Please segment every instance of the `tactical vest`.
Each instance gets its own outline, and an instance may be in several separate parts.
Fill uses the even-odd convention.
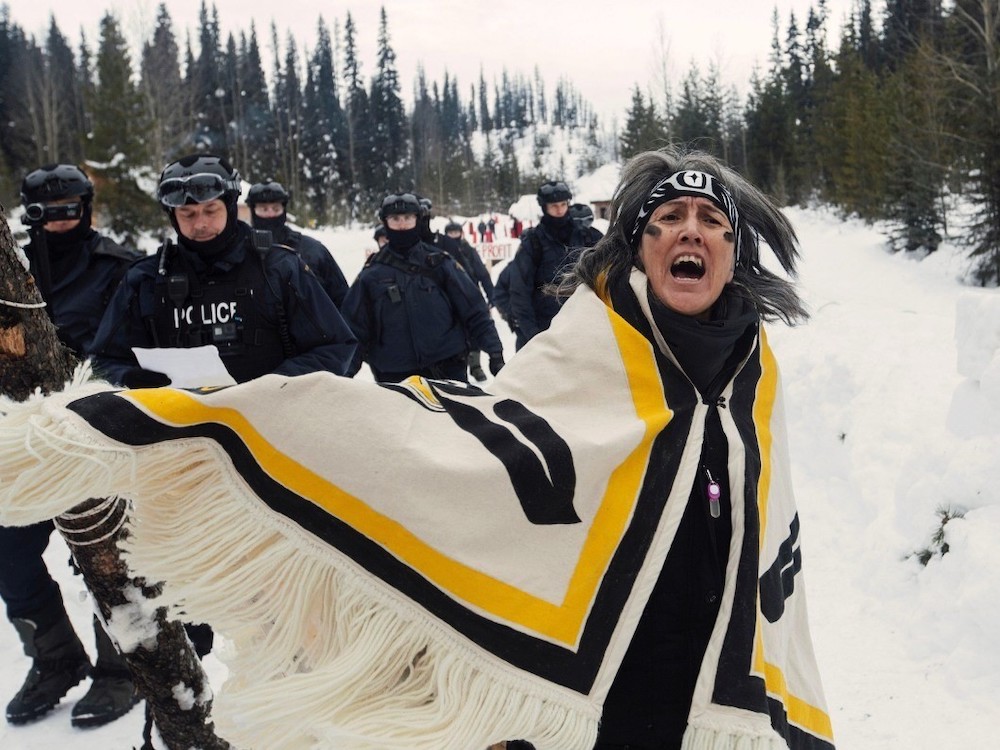
[[[175,255],[166,274],[157,278],[154,288],[154,308],[151,322],[159,346],[187,348],[211,344],[216,345],[225,366],[236,381],[241,383],[274,371],[286,358],[278,323],[267,319],[264,298],[268,283],[261,263],[253,250],[249,250],[243,262],[227,272],[206,279],[200,278],[184,263],[180,254]]]
[[[433,249],[426,254],[421,264],[402,258],[390,250],[388,244],[366,260],[365,267],[373,263],[379,263],[393,267],[408,274],[426,276],[443,289],[447,286],[440,265],[448,258],[454,259],[448,252],[435,245],[429,245]]]

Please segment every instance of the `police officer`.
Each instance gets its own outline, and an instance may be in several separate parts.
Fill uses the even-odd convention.
[[[445,226],[443,235],[437,235],[437,245],[457,261],[473,282],[481,289],[489,307],[493,307],[494,286],[489,273],[476,250],[463,239],[462,227],[459,223],[452,221]],[[482,382],[487,379],[480,362],[480,351],[474,348],[469,351],[469,372],[477,381]]]
[[[273,181],[253,184],[248,192],[246,203],[250,209],[252,226],[256,229],[270,231],[275,244],[287,247],[298,253],[317,277],[337,307],[341,307],[349,286],[344,275],[331,253],[322,243],[287,226],[287,206],[291,196],[281,183]]]
[[[356,348],[356,341],[328,295],[297,254],[282,246],[272,244],[271,236],[236,220],[240,183],[238,172],[219,156],[199,154],[187,156],[166,166],[160,177],[156,195],[177,234],[177,245],[167,240],[157,253],[133,265],[110,303],[92,347],[96,369],[112,382],[130,387],[152,387],[170,384],[165,374],[139,368],[131,347],[186,348],[211,344],[217,347],[224,366],[238,383],[269,373],[296,375],[322,370],[344,375]]]
[[[433,206],[432,202],[429,198],[417,195],[420,211],[418,215],[418,227],[421,240],[426,243],[431,244],[436,244],[438,234],[431,229],[430,224],[433,214]]]
[[[93,624],[97,647],[97,663],[92,669],[89,658],[67,615],[57,583],[53,580],[42,558],[54,526],[49,521],[26,527],[0,528],[0,591],[9,617],[34,663],[23,685],[6,707],[6,721],[21,725],[41,717],[54,707],[68,691],[90,673],[93,681],[86,695],[75,704],[70,718],[76,727],[101,726],[125,714],[138,700],[127,666],[96,617]],[[32,171],[22,180],[21,197],[31,242],[24,250],[60,340],[82,358],[90,345],[109,300],[126,269],[140,254],[122,247],[92,228],[94,185],[75,164],[51,164]]]
[[[432,246],[422,242],[418,220],[422,210],[417,196],[413,192],[388,195],[382,202],[379,214],[389,240],[387,245],[369,259],[352,285],[344,304],[343,312],[359,340],[363,356],[378,381],[398,382],[412,375],[466,381],[468,342],[488,353],[491,372],[495,375],[503,365],[502,346],[483,297],[454,259]]]
[[[592,226],[595,218],[593,210],[588,204],[582,203],[575,203],[570,205],[569,212],[571,219],[586,235],[585,241],[588,247],[594,245],[603,236],[597,229]]]
[[[517,326],[516,345],[519,349],[540,332],[547,329],[561,306],[560,300],[546,291],[546,287],[553,282],[574,258],[579,248],[592,246],[601,235],[594,230],[585,230],[573,222],[568,210],[572,194],[564,181],[550,181],[541,185],[537,193],[537,200],[544,214],[538,225],[525,231],[508,273],[510,309]]]
[[[388,239],[384,225],[380,224],[376,226],[376,227],[373,233],[373,238],[376,242],[379,249],[388,244]]]

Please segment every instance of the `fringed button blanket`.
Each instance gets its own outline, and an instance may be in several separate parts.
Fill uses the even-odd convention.
[[[644,280],[640,273],[631,282],[640,293],[599,296],[583,288],[570,299],[550,329],[514,358],[489,389],[415,378],[395,385],[358,382],[322,373],[293,378],[271,376],[220,390],[119,390],[95,383],[23,405],[6,404],[0,428],[0,524],[22,524],[57,515],[85,498],[119,495],[132,501],[128,562],[138,574],[165,582],[164,595],[183,619],[211,623],[226,640],[220,654],[230,671],[214,707],[219,732],[241,749],[384,748],[477,750],[507,738],[526,738],[541,750],[589,750],[594,744],[603,702],[673,539],[695,478],[706,408],[657,342],[640,304]],[[684,748],[832,748],[832,735],[810,644],[802,589],[797,515],[789,483],[777,367],[763,335],[728,389],[724,427],[730,440],[733,535],[721,612],[701,670]]]

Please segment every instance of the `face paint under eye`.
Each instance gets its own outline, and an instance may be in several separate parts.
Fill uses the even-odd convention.
[[[643,233],[655,238],[659,237],[661,234],[661,229],[653,224],[647,224]]]
[[[728,242],[735,242],[735,236],[733,232],[725,231],[723,236],[724,240]]]

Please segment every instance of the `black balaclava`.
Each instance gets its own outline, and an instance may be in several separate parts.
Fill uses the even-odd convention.
[[[573,228],[572,218],[568,212],[561,217],[554,217],[545,211],[539,223],[545,226],[551,235],[560,242],[564,244],[569,242],[572,234]]]
[[[261,217],[256,214],[254,209],[251,205],[251,220],[252,226],[256,229],[270,231],[276,238],[283,233],[286,226],[287,216],[287,210],[283,210],[279,216],[273,217]]]
[[[386,223],[385,230],[391,248],[399,252],[404,252],[422,240],[419,218],[417,224],[414,228],[405,230],[397,230],[391,229]]]
[[[203,242],[194,241],[184,236],[179,230],[174,208],[169,211],[170,222],[177,233],[179,244],[205,258],[215,257],[230,249],[238,236],[236,201],[238,196],[233,195],[230,199],[223,199],[226,207],[227,215],[227,224],[221,233],[213,239]]]

